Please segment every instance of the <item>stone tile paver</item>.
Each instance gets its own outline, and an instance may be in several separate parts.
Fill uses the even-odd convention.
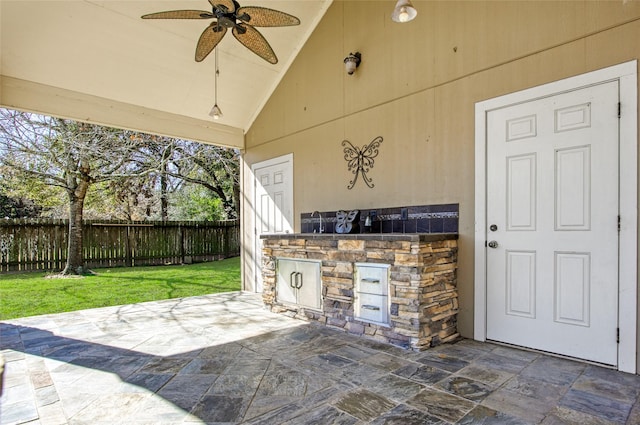
[[[401,404],[371,422],[374,425],[444,425],[446,422],[438,418],[429,415],[421,411],[403,404]]]
[[[406,402],[409,405],[437,417],[450,422],[455,422],[461,419],[470,411],[474,408],[476,404],[468,400],[437,390],[428,388]]]
[[[455,372],[469,365],[469,362],[444,352],[427,350],[416,360],[425,365],[448,371],[449,372]]]
[[[404,402],[420,393],[425,387],[425,386],[393,374],[388,374],[370,383],[367,388],[389,399],[399,402]]]
[[[551,411],[542,422],[543,425],[612,425],[623,424],[626,422],[614,422],[595,416],[586,413],[580,412],[563,407],[557,406]],[[626,423],[630,425],[638,424],[640,422],[627,421]]]
[[[640,376],[512,348],[465,339],[418,353],[267,312],[257,294],[229,293],[25,318],[0,323],[0,351],[5,363],[0,408],[0,424],[60,425],[69,424],[237,424],[266,425],[335,424],[518,425],[525,424],[640,425]]]
[[[535,398],[523,395],[523,394],[505,389],[498,389],[487,397],[480,403],[484,406],[488,407],[496,411],[502,412],[510,416],[517,417],[529,423],[537,423],[541,422],[553,407],[553,404],[549,404]]]
[[[564,359],[555,358],[555,357],[542,356],[534,361],[521,372],[522,376],[530,377],[556,385],[567,386],[572,385],[575,381],[585,370],[586,364],[576,362]]]
[[[562,385],[556,385],[527,376],[518,375],[505,384],[503,388],[546,403],[549,404],[557,404],[558,400],[565,394],[569,387]]]
[[[479,367],[515,374],[520,373],[525,367],[529,366],[530,362],[529,360],[524,359],[497,353],[490,352],[474,360],[473,364]]]
[[[435,384],[451,374],[447,372],[430,366],[425,366],[418,364],[411,364],[394,371],[393,373],[401,377],[403,377],[422,384],[429,385]]]
[[[439,382],[437,386],[448,392],[472,401],[479,402],[492,393],[492,388],[489,386],[480,382],[461,376],[451,376]]]
[[[531,422],[491,409],[481,405],[474,408],[463,418],[456,423],[460,425],[530,425]]]
[[[334,405],[338,409],[362,420],[370,421],[376,418],[382,414],[392,409],[397,404],[387,398],[365,389],[361,388],[343,395]]]
[[[306,412],[288,421],[281,423],[284,425],[298,425],[302,424],[309,425],[324,425],[328,424],[337,425],[354,425],[360,423],[358,419],[332,406],[324,405],[308,412]],[[269,422],[273,424],[278,422]]]
[[[495,389],[499,387],[516,375],[511,373],[478,365],[473,363],[468,366],[458,371],[455,375],[466,377],[485,384]]]
[[[560,405],[576,411],[585,413],[618,423],[623,423],[628,417],[633,406],[632,404],[611,398],[572,388],[567,393],[560,401]]]

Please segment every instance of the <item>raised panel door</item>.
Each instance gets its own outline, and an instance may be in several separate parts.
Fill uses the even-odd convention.
[[[487,266],[487,339],[528,347],[612,365],[617,364],[618,258],[618,155],[619,147],[618,124],[618,81],[613,81],[577,90],[496,109],[487,113],[487,224],[488,231]]]

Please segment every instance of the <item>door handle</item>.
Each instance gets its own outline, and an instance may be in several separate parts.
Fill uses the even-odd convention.
[[[300,289],[303,285],[303,276],[301,272],[297,272],[299,273],[296,273],[296,279],[295,277],[296,283],[295,289]]]
[[[497,241],[493,240],[487,243],[488,247],[493,248],[494,248],[494,249],[498,247],[498,245],[499,245]]]
[[[292,288],[296,288],[297,280],[297,272],[293,271],[290,275],[290,285]],[[294,280],[295,278],[295,282]]]
[[[366,283],[373,284],[379,284],[380,282],[380,280],[379,279],[369,278],[362,278],[361,281]]]
[[[380,310],[380,307],[372,305],[368,305],[364,304],[366,305],[362,305],[363,310],[364,309],[378,311]]]

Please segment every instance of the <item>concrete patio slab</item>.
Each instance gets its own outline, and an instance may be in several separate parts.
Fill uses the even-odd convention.
[[[18,319],[0,322],[0,346],[5,364],[0,401],[0,424],[320,424],[600,424],[640,424],[640,376],[625,374],[605,368],[518,349],[464,339],[419,354],[265,311],[259,295],[237,292]]]

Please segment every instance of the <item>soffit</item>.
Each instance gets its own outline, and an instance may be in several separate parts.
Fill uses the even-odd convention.
[[[32,84],[59,92],[104,100],[104,108],[112,108],[122,105],[139,110],[138,115],[142,121],[145,116],[165,117],[183,117],[178,120],[196,123],[210,131],[220,130],[244,135],[330,4],[332,0],[246,0],[239,3],[244,6],[260,6],[280,10],[298,17],[302,25],[290,27],[259,28],[278,56],[279,61],[275,66],[268,63],[245,48],[229,32],[218,46],[219,61],[218,102],[224,113],[223,119],[214,123],[208,115],[214,100],[214,53],[198,64],[194,59],[195,46],[200,35],[211,20],[142,20],[139,16],[159,11],[183,9],[211,10],[207,0],[0,0],[0,75],[5,83],[11,80],[17,87]],[[26,90],[7,90],[12,93],[11,102],[5,102],[0,92],[0,106],[21,106],[19,95]],[[66,114],[57,111],[59,115],[83,119],[78,112]],[[141,125],[140,129],[149,130],[149,125]]]

